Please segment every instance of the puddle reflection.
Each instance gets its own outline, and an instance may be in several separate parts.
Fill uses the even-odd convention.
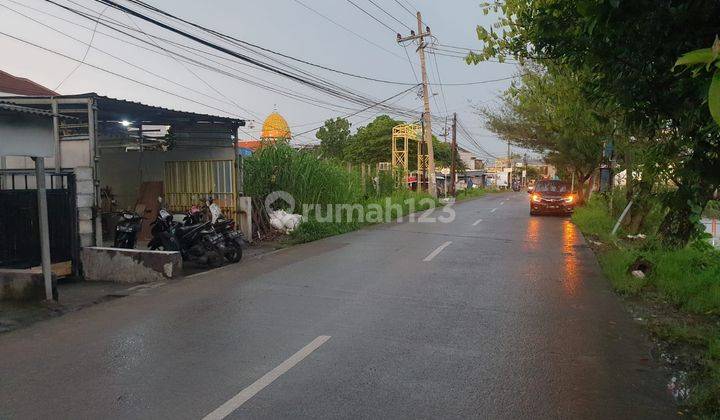
[[[530,250],[538,250],[540,242],[539,238],[540,226],[540,220],[536,218],[531,217],[528,222],[528,224],[525,236],[525,240],[526,248]]]
[[[575,252],[574,246],[576,243],[578,237],[575,225],[569,221],[566,220],[563,225],[563,250],[564,262],[563,266],[564,270],[563,275],[563,287],[566,294],[573,297],[576,294],[580,280],[578,270],[579,264]]]

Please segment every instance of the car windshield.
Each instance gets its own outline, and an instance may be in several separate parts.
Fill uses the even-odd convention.
[[[568,185],[564,183],[560,182],[538,182],[535,187],[535,191],[540,192],[553,192],[564,193],[569,191]]]

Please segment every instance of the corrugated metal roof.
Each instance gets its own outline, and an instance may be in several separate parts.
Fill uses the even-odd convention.
[[[27,105],[34,99],[48,99],[52,98],[59,99],[95,99],[100,119],[106,121],[117,121],[128,120],[136,123],[166,125],[189,123],[202,123],[244,126],[246,119],[227,117],[178,110],[157,106],[144,104],[139,102],[108,97],[91,92],[82,94],[53,96],[27,97],[0,97],[0,101],[11,102],[17,102]]]
[[[244,119],[228,117],[177,110],[158,106],[144,104],[140,102],[114,98],[91,92],[89,93],[74,95],[63,95],[58,98],[95,98],[98,105],[98,111],[102,114],[110,114],[118,116],[118,120],[124,119],[131,120],[135,119],[139,122],[144,122],[159,119],[187,119],[196,122],[235,124],[242,126],[246,125]],[[122,114],[126,117],[119,118]]]
[[[57,93],[39,84],[28,79],[14,76],[1,70],[0,71],[0,92],[3,92],[17,95],[38,96],[57,96]]]
[[[77,118],[60,114],[55,114],[51,111],[47,110],[30,107],[22,106],[10,103],[4,102],[0,102],[0,111],[6,111],[23,113],[36,115],[41,116],[52,117],[57,116],[64,119],[77,119]]]

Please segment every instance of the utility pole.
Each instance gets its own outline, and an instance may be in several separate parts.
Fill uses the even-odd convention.
[[[428,193],[434,197],[437,197],[437,192],[435,174],[435,165],[432,138],[431,113],[430,108],[428,78],[426,69],[424,36],[430,36],[430,28],[426,26],[423,33],[421,14],[418,10],[417,15],[418,34],[412,30],[409,37],[402,37],[401,34],[397,34],[397,39],[398,43],[416,39],[420,42],[417,50],[420,60],[422,79],[424,109],[423,118],[423,141],[427,147],[428,161],[427,169],[428,177]]]
[[[512,163],[511,154],[510,143],[508,139],[507,146],[507,154],[508,166],[509,170],[507,173],[507,188],[510,189],[512,181]]]
[[[450,195],[455,196],[456,170],[456,138],[457,116],[454,112],[453,117],[451,145],[451,152],[450,185]]]
[[[510,143],[508,140],[507,145],[507,151],[508,167],[512,168],[511,155]]]

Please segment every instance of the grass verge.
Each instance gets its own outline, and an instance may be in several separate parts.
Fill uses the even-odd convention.
[[[365,226],[399,218],[407,216],[413,212],[420,212],[438,206],[439,201],[426,194],[406,190],[394,192],[388,196],[365,199],[362,203],[362,212],[358,212],[342,213],[342,220],[338,221],[336,217],[331,220],[322,220],[328,216],[328,212],[319,214],[313,213],[289,235],[289,241],[294,244],[315,241],[323,238],[353,231]],[[360,213],[365,216],[359,217]]]
[[[608,199],[601,197],[596,197],[576,210],[572,220],[591,242],[604,272],[616,292],[629,298],[628,303],[645,314],[645,323],[660,349],[658,355],[674,373],[673,393],[682,410],[689,414],[705,418],[720,418],[720,253],[703,240],[699,240],[682,249],[665,249],[659,246],[652,236],[657,226],[647,226],[645,240],[629,240],[620,235],[616,238],[609,236],[617,215],[611,214]],[[631,275],[631,266],[640,261],[650,267],[643,279]]]

